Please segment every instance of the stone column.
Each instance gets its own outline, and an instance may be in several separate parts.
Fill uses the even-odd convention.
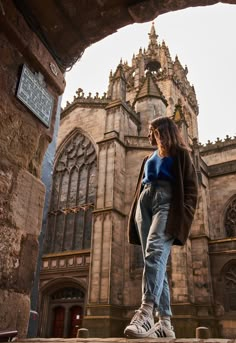
[[[35,34],[31,31],[21,15],[16,9],[12,0],[1,0],[0,23],[1,30],[0,37],[1,52],[0,57],[0,262],[0,330],[6,330],[17,329],[19,337],[24,337],[27,331],[30,309],[30,295],[38,253],[38,237],[41,225],[44,201],[45,189],[40,179],[41,165],[44,154],[53,133],[58,94],[63,92],[65,82],[62,74],[51,56]],[[16,97],[16,93],[23,64],[26,64],[33,73],[40,72],[44,78],[47,89],[54,98],[54,107],[50,127],[48,128]],[[57,75],[50,70],[50,63],[56,67]]]
[[[172,251],[171,260],[171,268],[172,290],[173,296],[172,298],[174,314],[174,324],[176,328],[176,334],[180,336],[185,335],[185,337],[194,337],[195,333],[196,327],[201,326],[206,326],[210,327],[215,326],[213,313],[212,302],[213,297],[210,270],[209,247],[208,248],[209,232],[207,206],[207,190],[206,184],[207,180],[199,178],[199,191],[198,204],[191,230],[189,239],[184,247],[174,247]]]
[[[213,293],[211,279],[211,272],[209,254],[209,248],[208,244],[210,237],[209,219],[208,216],[209,211],[208,204],[210,203],[209,199],[208,188],[208,181],[202,172],[201,186],[200,184],[199,191],[198,206],[191,232],[192,255],[193,265],[193,274],[194,288],[195,302],[198,306],[198,313],[199,317],[206,317],[211,318],[213,312],[212,308],[213,302]],[[203,325],[199,322],[200,326]]]
[[[91,254],[90,283],[88,294],[88,303],[84,320],[84,327],[89,329],[90,337],[104,337],[119,336],[122,331],[122,325],[123,285],[124,279],[123,275],[124,271],[124,236],[125,232],[123,208],[125,167],[125,149],[121,142],[115,137],[99,142],[98,171],[97,205],[94,214]]]

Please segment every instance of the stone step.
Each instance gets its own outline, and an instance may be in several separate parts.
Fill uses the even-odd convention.
[[[73,338],[69,339],[55,338],[35,338],[33,339],[17,339],[17,343],[73,343],[144,343],[148,342],[167,343],[236,343],[236,339],[229,339],[211,338],[207,339],[187,338],[174,339],[170,338],[159,338],[155,339],[151,338],[136,339],[118,338]]]

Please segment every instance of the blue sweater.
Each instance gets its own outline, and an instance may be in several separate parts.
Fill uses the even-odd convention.
[[[159,179],[162,180],[173,181],[174,179],[171,169],[171,168],[173,164],[173,158],[171,157],[166,157],[160,158],[157,153],[157,151],[154,151],[154,152],[150,158],[146,161],[144,168],[144,177],[142,181],[143,184],[149,183],[155,181]]]

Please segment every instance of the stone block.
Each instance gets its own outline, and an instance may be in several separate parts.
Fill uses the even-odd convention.
[[[30,311],[30,300],[28,296],[24,294],[17,293],[10,290],[6,290],[0,289],[0,304],[1,302],[0,311],[0,330],[17,330],[19,339],[26,336],[28,327],[28,323]]]
[[[17,277],[20,261],[20,257],[21,241],[22,233],[6,225],[1,225],[0,230],[0,262],[1,260],[0,269],[0,288],[4,288],[9,289],[15,287],[17,282]]]
[[[42,182],[27,171],[22,169],[18,174],[15,183],[13,191],[11,197],[10,205],[10,209],[12,213],[12,218],[13,222],[17,228],[23,231],[28,234],[37,235],[38,237],[41,228],[44,203],[45,191],[45,187]]]
[[[24,235],[22,231],[12,228],[6,226],[2,226],[0,232],[0,243],[1,241],[0,250],[0,287],[7,289],[14,289],[16,292],[29,294],[31,289],[34,275],[35,268],[37,260],[38,252],[38,241],[36,236],[28,235]]]

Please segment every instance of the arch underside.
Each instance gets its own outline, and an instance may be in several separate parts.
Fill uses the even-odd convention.
[[[33,1],[25,0],[24,2],[15,0],[18,9],[21,12],[32,29],[44,43],[57,62],[62,71],[71,67],[81,56],[86,48],[92,44],[114,33],[121,28],[134,23],[142,23],[150,21],[163,14],[192,7],[213,5],[219,3],[232,4],[236,4],[236,0],[219,1],[211,0],[184,0],[180,1],[170,0],[158,0],[135,0],[129,1],[125,0],[83,1],[72,0],[68,2],[61,0],[56,2],[52,2],[45,12],[42,1],[38,0]],[[64,39],[58,39],[61,35]]]

